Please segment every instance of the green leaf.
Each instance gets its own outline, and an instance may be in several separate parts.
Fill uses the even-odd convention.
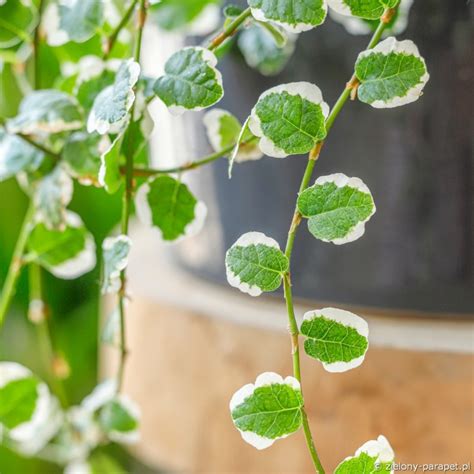
[[[355,455],[347,458],[339,464],[333,474],[358,474],[363,473],[367,474],[388,473],[393,474],[394,470],[393,471],[394,452],[387,439],[382,434],[375,440],[371,440],[367,442],[356,451]]]
[[[135,95],[133,89],[138,80],[140,69],[140,65],[131,58],[122,62],[117,72],[113,85],[107,87],[96,96],[93,106],[88,118],[87,129],[89,133],[96,131],[102,135],[108,133],[119,133],[127,119],[128,113],[132,106],[135,99]]]
[[[386,8],[393,8],[398,4],[399,0],[327,0],[330,8],[340,14],[345,15],[368,19],[379,19],[383,14]]]
[[[391,108],[414,102],[422,95],[422,91],[429,78],[424,59],[420,55],[417,46],[410,40],[398,41],[393,37],[389,37],[374,48],[361,52],[358,57],[355,68],[355,72],[360,84],[357,91],[359,100],[377,108]]]
[[[220,0],[162,0],[151,7],[152,18],[153,18],[160,28],[171,31],[182,29],[194,21],[202,13],[204,9],[210,5],[217,5]]]
[[[278,158],[282,158],[288,155],[308,153],[315,144],[325,138],[326,134],[325,121],[329,111],[328,105],[323,101],[320,89],[313,84],[306,82],[295,82],[274,87],[264,92],[252,110],[249,127],[253,134],[260,138],[260,148],[266,155]]]
[[[368,346],[368,326],[365,320],[350,312],[334,308],[324,308],[305,313],[303,322],[301,326],[301,334],[307,337],[304,343],[305,352],[310,356],[322,362],[325,369],[330,372],[343,372],[359,366],[363,362]]]
[[[106,136],[101,136],[95,133],[91,134],[84,132],[75,132],[69,136],[62,152],[62,156],[66,168],[70,175],[84,185],[99,185],[98,176],[101,163],[100,156],[107,150],[110,145],[110,139]]]
[[[238,46],[243,55],[246,62],[249,66],[257,70],[262,74],[266,76],[270,76],[278,74],[283,70],[293,53],[295,46],[295,40],[293,36],[289,37],[284,45],[278,46],[271,34],[260,26],[256,25],[241,32],[238,38]]]
[[[34,201],[37,211],[37,218],[49,229],[64,230],[66,226],[66,208],[72,199],[73,189],[73,184],[71,179],[62,166],[57,166],[51,173],[39,181],[34,193]]]
[[[268,292],[276,290],[280,287],[284,274],[288,269],[289,264],[287,258],[280,249],[279,244],[273,239],[260,232],[248,232],[239,238],[226,253],[225,261],[227,278],[230,285],[239,289],[239,290],[252,296],[258,296],[263,292]]]
[[[35,171],[39,168],[45,157],[44,153],[29,144],[24,140],[16,136],[7,134],[4,130],[0,128],[0,182],[15,175],[21,171]]]
[[[121,286],[120,277],[120,272],[125,269],[128,263],[128,256],[131,246],[131,241],[129,237],[125,235],[118,235],[120,236],[106,238],[103,242],[103,251],[104,271],[102,287],[102,293],[111,293],[118,292]]]
[[[4,49],[12,47],[18,44],[29,40],[37,23],[37,11],[31,1],[21,0],[5,0],[0,2],[0,48]]]
[[[302,216],[308,218],[308,228],[314,237],[325,242],[331,242],[338,245],[354,241],[361,237],[365,231],[365,223],[369,220],[376,210],[371,193],[365,184],[358,178],[349,178],[341,173],[319,177],[313,186],[309,187],[299,195],[297,203],[298,209]]]
[[[73,97],[63,92],[52,89],[46,89],[32,92],[23,99],[19,108],[19,114],[7,122],[7,130],[11,133],[35,134],[48,133],[56,133],[74,130],[81,128],[83,124],[83,120],[82,111],[77,100]]]
[[[298,33],[309,30],[323,23],[326,17],[327,11],[327,6],[325,0],[248,0],[248,3],[251,8],[252,15],[257,20],[265,22],[271,22],[281,26],[292,33]]]
[[[118,191],[123,181],[122,176],[120,171],[121,151],[125,130],[123,130],[100,156],[100,160],[101,162],[98,179],[99,183],[103,186],[108,193],[113,194]]]
[[[129,399],[120,394],[119,396],[110,401],[102,407],[99,413],[99,422],[103,430],[112,441],[123,443],[132,443],[138,441],[139,435],[138,430],[140,414],[137,406]]]
[[[27,456],[32,456],[42,449],[57,432],[62,422],[62,417],[58,402],[50,393],[46,385],[40,381],[25,367],[13,362],[0,362],[0,431],[8,440],[9,444],[13,446],[18,452]]]
[[[233,422],[245,441],[258,449],[264,449],[270,446],[278,439],[284,438],[298,430],[302,424],[302,412],[303,400],[299,382],[294,378],[289,376],[284,379],[278,374],[271,372],[265,372],[258,376],[254,384],[246,384],[234,394],[230,402],[230,409]]]
[[[65,33],[67,40],[81,43],[86,41],[94,35],[102,24],[104,19],[103,17],[104,9],[103,0],[63,0],[58,4],[60,21],[59,26],[59,30]]]
[[[148,181],[139,188],[135,202],[138,215],[142,222],[160,231],[161,237],[165,240],[175,240],[181,237],[193,235],[200,231],[207,213],[205,205],[196,199],[185,184],[169,176],[159,176]]]
[[[216,69],[217,59],[211,51],[200,47],[188,47],[180,50],[172,55],[165,64],[165,75],[157,79],[154,88],[156,95],[162,100],[172,113],[179,114],[187,110],[201,110],[211,106],[220,100],[224,94],[221,73]]]
[[[28,247],[29,251],[28,258],[37,262],[58,278],[69,279],[76,278],[88,272],[94,268],[96,262],[95,245],[92,235],[88,232],[79,216],[69,211],[66,215],[66,228],[62,231],[54,230],[50,230],[42,223],[37,223],[30,233],[28,240]]]

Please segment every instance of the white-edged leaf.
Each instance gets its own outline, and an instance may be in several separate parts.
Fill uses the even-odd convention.
[[[139,432],[138,430],[140,418],[140,411],[137,405],[127,397],[123,395],[117,395],[116,397],[104,405],[100,410],[98,419],[101,427],[110,440],[120,443],[130,444],[139,441]]]
[[[39,150],[17,136],[8,134],[4,129],[0,128],[0,182],[15,175],[21,171],[33,171],[37,170],[43,161],[45,156],[43,152]]]
[[[368,339],[369,329],[365,320],[349,311],[329,307],[306,312],[301,327],[301,334],[305,336],[304,349],[309,356],[321,361],[325,369],[329,372],[343,372],[362,365],[369,343]]]
[[[81,403],[81,408],[82,408],[89,413],[93,414],[102,407],[109,402],[114,398],[117,392],[118,385],[116,379],[105,379],[96,386],[91,393],[84,398]]]
[[[370,190],[359,178],[350,178],[340,172],[332,175],[319,177],[312,186],[300,193],[297,203],[299,211],[303,217],[308,218],[308,229],[317,239],[339,245],[354,241],[361,237],[365,231],[365,224],[375,212],[376,208]]]
[[[157,79],[154,88],[155,93],[165,104],[171,113],[180,114],[187,110],[197,111],[211,106],[220,100],[223,96],[222,77],[220,72],[216,69],[217,59],[213,52],[201,47],[186,47],[173,54],[167,61],[165,65],[165,75]]]
[[[62,150],[62,156],[64,163],[66,169],[70,175],[84,185],[90,185],[99,186],[98,176],[101,164],[101,157],[109,148],[111,144],[107,135],[101,136],[96,133],[90,134],[86,132],[79,131],[71,134],[68,138]]]
[[[124,137],[125,129],[119,133],[106,149],[100,156],[100,165],[98,179],[100,185],[103,186],[108,193],[112,194],[118,191],[122,183],[122,176],[120,170],[121,150]]]
[[[37,262],[58,278],[69,279],[76,278],[88,272],[94,268],[96,263],[95,244],[93,237],[85,227],[82,221],[78,215],[70,211],[66,212],[66,228],[62,231],[54,230],[50,230],[41,222],[36,223],[29,235],[28,242],[28,248],[29,252],[28,257]]]
[[[200,231],[203,225],[207,212],[205,204],[195,198],[186,185],[170,176],[166,175],[153,178],[149,180],[140,187],[137,193],[135,202],[138,216],[143,223],[159,231],[163,240],[172,241],[182,237],[194,235]]]
[[[34,192],[33,198],[37,211],[37,219],[43,223],[47,229],[64,230],[66,225],[66,208],[72,199],[73,191],[73,181],[60,164],[49,174],[40,180]]]
[[[264,92],[259,98],[257,103],[252,110],[249,125],[250,131],[260,139],[260,148],[264,154],[272,157],[281,158],[295,154],[301,154],[309,152],[315,144],[326,137],[325,120],[329,112],[329,107],[323,100],[320,89],[316,85],[306,82],[295,82],[274,87]]]
[[[294,34],[289,34],[286,41],[283,45],[278,45],[270,32],[259,25],[255,25],[244,30],[239,34],[238,41],[238,46],[247,64],[261,73],[266,76],[276,75],[282,71],[294,52],[296,39]]]
[[[337,466],[333,474],[356,474],[361,473],[370,474],[385,473],[394,474],[393,463],[395,456],[394,452],[389,442],[383,435],[379,435],[377,439],[368,441],[356,451],[355,455],[348,457]]]
[[[422,94],[423,89],[429,78],[425,62],[414,43],[410,40],[398,41],[393,37],[389,37],[372,49],[361,52],[356,60],[355,73],[360,84],[357,90],[358,99],[376,108],[391,108],[407,104],[416,101]]]
[[[113,346],[119,346],[120,324],[120,314],[118,306],[109,314],[102,329],[101,336],[101,341],[104,343],[109,344]]]
[[[104,239],[102,247],[103,251],[103,258],[104,266],[102,288],[102,293],[112,293],[117,292],[120,288],[120,272],[125,269],[128,263],[128,257],[132,242],[127,235],[120,235],[113,237],[109,237]]]
[[[32,4],[30,0],[4,0],[0,2],[0,48],[5,49],[10,48],[18,44],[29,40],[37,23],[38,16],[36,7]]]
[[[32,374],[30,370],[19,364],[12,362],[0,362],[0,433],[4,432],[6,436],[14,445],[19,452],[30,456],[35,454],[44,447],[57,432],[62,421],[62,416],[57,399],[51,395],[47,386]]]
[[[284,253],[280,250],[279,244],[273,239],[260,232],[248,232],[240,237],[231,247],[226,254],[225,261],[227,280],[230,285],[239,289],[239,290],[252,296],[258,296],[263,292],[274,291],[280,287],[284,274],[288,269],[288,260]]]
[[[94,35],[102,24],[104,19],[104,4],[103,0],[59,0],[58,9],[59,7],[59,30],[65,33],[67,40],[81,43],[86,41]]]
[[[114,83],[103,90],[96,96],[92,109],[89,114],[87,125],[87,129],[89,133],[96,131],[102,135],[108,133],[117,133],[121,130],[135,99],[135,94],[133,89],[138,80],[140,72],[140,67],[138,63],[131,58],[122,62],[117,72]]]
[[[326,0],[247,0],[254,18],[260,21],[274,23],[293,33],[298,33],[312,29],[324,22],[327,12],[327,7]]]
[[[19,108],[19,114],[7,122],[7,130],[11,133],[35,134],[46,133],[56,133],[74,130],[81,128],[83,124],[83,119],[81,107],[77,101],[73,96],[57,90],[51,89],[45,89],[32,92],[23,99]]]
[[[329,7],[338,13],[344,15],[374,20],[380,18],[383,14],[386,8],[393,8],[398,4],[399,0],[327,0]]]
[[[299,382],[293,377],[289,376],[284,379],[278,374],[271,372],[264,372],[257,377],[254,384],[246,384],[234,394],[229,405],[233,422],[244,440],[259,450],[269,447],[277,440],[288,436],[298,430],[302,425],[302,414],[303,400]]]

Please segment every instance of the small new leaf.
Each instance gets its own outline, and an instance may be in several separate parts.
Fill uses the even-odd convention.
[[[230,285],[239,289],[239,290],[252,296],[258,296],[263,292],[268,292],[276,290],[280,287],[284,273],[288,270],[288,259],[280,249],[279,244],[273,239],[260,232],[249,232],[241,236],[226,253],[225,261],[227,278]]]
[[[356,451],[355,455],[347,458],[339,464],[333,474],[355,474],[364,473],[369,474],[386,473],[393,474],[393,462],[395,456],[393,450],[388,441],[382,434],[375,440],[371,440],[367,442]]]
[[[217,57],[210,51],[201,47],[187,47],[173,54],[167,61],[165,65],[165,75],[157,79],[154,88],[155,93],[165,104],[173,114],[179,114],[187,110],[201,110],[211,106],[220,100],[223,96],[222,77],[220,72],[216,69]]]
[[[327,5],[325,0],[293,0],[289,1],[273,0],[248,0],[248,3],[251,8],[252,15],[256,19],[263,22],[271,22],[279,25],[293,33],[298,33],[312,29],[324,22],[327,12]]]
[[[301,334],[307,337],[304,343],[305,352],[310,356],[322,362],[325,369],[330,372],[343,372],[359,366],[363,362],[368,346],[368,325],[362,318],[350,312],[334,308],[324,308],[305,313],[303,322],[301,326]]]
[[[365,231],[365,224],[376,211],[375,205],[371,194],[366,185],[358,178],[349,178],[341,173],[319,177],[313,186],[309,187],[299,195],[297,203],[298,209],[302,216],[308,218],[308,228],[314,237],[325,242],[331,242],[338,245],[354,241],[361,237]]]
[[[338,13],[344,15],[357,17],[372,20],[379,19],[387,8],[394,8],[399,2],[399,0],[327,0],[329,7]]]
[[[282,158],[290,155],[308,153],[315,144],[326,137],[325,119],[329,112],[329,106],[323,101],[320,89],[313,84],[306,82],[295,82],[274,87],[264,92],[252,110],[249,127],[253,134],[260,138],[260,148],[262,152],[271,157]]]
[[[398,41],[392,36],[379,43],[375,48],[360,52],[355,67],[355,73],[360,83],[357,91],[359,100],[377,108],[391,108],[407,104],[415,101],[422,95],[422,91],[429,78],[425,62],[414,43],[410,40]]]
[[[60,91],[51,89],[47,89],[32,92],[23,99],[19,108],[19,114],[7,122],[7,130],[11,133],[35,134],[48,133],[56,133],[74,130],[81,128],[83,124],[83,120],[82,111],[76,99],[72,96]]]
[[[28,240],[28,247],[29,251],[28,258],[37,262],[58,278],[69,279],[76,278],[88,272],[94,268],[96,262],[95,245],[92,235],[88,232],[79,216],[71,212],[67,212],[65,229],[61,231],[48,229],[43,222],[39,222],[35,225],[30,234]]]
[[[194,235],[201,230],[207,211],[205,205],[196,199],[185,184],[169,176],[159,176],[148,181],[139,188],[135,201],[138,215],[142,222],[160,231],[161,237],[165,240],[171,241],[186,236]]]
[[[128,398],[122,395],[119,395],[104,405],[99,412],[99,424],[110,440],[121,443],[133,443],[139,440],[139,436],[138,428],[140,415],[138,407]]]
[[[102,293],[112,293],[117,292],[120,288],[120,272],[125,269],[128,263],[128,256],[131,246],[131,241],[129,237],[125,235],[120,235],[115,237],[109,237],[104,240],[102,248],[103,248],[104,273],[102,287]]]
[[[140,72],[140,65],[131,58],[122,62],[117,72],[114,83],[103,90],[98,94],[94,101],[93,106],[88,118],[87,129],[89,133],[96,131],[102,135],[108,133],[119,133],[123,127],[124,123],[127,119],[128,113],[132,106],[135,99],[135,95],[133,89],[138,80]]]
[[[245,441],[260,450],[269,447],[277,440],[288,436],[298,430],[302,424],[302,411],[303,401],[299,382],[293,377],[289,376],[284,379],[278,374],[271,372],[265,372],[258,376],[254,384],[247,384],[237,391],[232,398],[229,406],[234,424]]]

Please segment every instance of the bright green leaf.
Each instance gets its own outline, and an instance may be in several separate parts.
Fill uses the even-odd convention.
[[[265,372],[258,376],[254,384],[246,384],[234,394],[230,402],[230,409],[233,422],[245,441],[260,450],[269,447],[278,439],[284,438],[298,430],[302,424],[302,412],[303,400],[299,382],[293,377],[289,376],[284,379],[278,374],[271,372]]]
[[[82,127],[83,123],[82,111],[77,100],[73,97],[63,92],[52,89],[46,89],[32,92],[23,99],[19,108],[19,114],[7,122],[7,130],[12,133],[34,134],[49,133],[56,133],[78,129]]]
[[[148,181],[139,188],[135,202],[138,215],[142,222],[160,231],[161,237],[165,240],[175,240],[181,237],[193,235],[201,230],[207,211],[205,205],[196,199],[185,184],[169,176],[159,176]]]
[[[13,135],[7,134],[4,130],[0,128],[0,182],[15,175],[21,171],[34,171],[39,168],[45,156],[43,152],[32,146],[25,141],[18,137]]]
[[[301,332],[306,338],[304,345],[305,352],[310,356],[322,362],[325,369],[330,372],[343,372],[359,366],[363,362],[368,346],[368,325],[362,318],[350,312],[334,308],[324,308],[305,313],[303,322],[301,326]]]
[[[369,474],[388,473],[393,474],[394,470],[393,471],[394,452],[387,439],[382,434],[375,440],[371,440],[367,442],[356,451],[355,455],[347,458],[339,464],[333,474],[361,474],[359,473]]]
[[[281,26],[292,33],[298,33],[309,30],[323,23],[326,17],[327,11],[326,0],[248,0],[248,3],[251,8],[252,14],[255,19],[264,22],[271,22]]]
[[[259,232],[248,232],[239,238],[226,253],[225,261],[227,278],[230,285],[239,289],[239,290],[252,296],[258,296],[263,292],[268,292],[276,290],[280,287],[284,273],[288,270],[289,263],[287,258],[280,249],[279,244],[273,239]]]
[[[101,409],[99,413],[99,422],[103,430],[112,441],[123,443],[132,443],[137,441],[139,437],[138,429],[140,414],[137,406],[129,399],[121,395],[106,403]]]
[[[34,192],[34,201],[37,211],[37,218],[49,229],[64,230],[66,223],[66,208],[72,199],[73,189],[73,184],[71,179],[62,166],[57,166],[52,172],[40,180]]]
[[[398,4],[399,0],[327,0],[330,8],[340,14],[345,15],[368,19],[379,19],[383,14],[386,8],[393,8]]]
[[[66,215],[66,228],[62,231],[54,230],[50,230],[42,223],[37,223],[30,233],[28,240],[29,258],[37,262],[58,278],[69,279],[76,278],[88,272],[94,268],[96,262],[95,245],[92,235],[88,232],[79,216],[69,211]]]
[[[424,59],[420,55],[417,46],[410,40],[398,41],[393,37],[389,37],[374,48],[361,52],[358,57],[355,68],[357,78],[360,82],[357,92],[359,100],[377,108],[391,108],[414,102],[422,95],[422,91],[429,78]]]
[[[28,41],[32,34],[37,22],[37,10],[29,0],[4,0],[0,2],[0,48],[4,49],[12,47],[23,41]]]
[[[154,88],[156,95],[162,100],[172,113],[178,114],[188,110],[201,110],[211,106],[220,100],[224,94],[221,73],[216,69],[217,59],[211,51],[200,47],[188,47],[178,51],[169,58],[165,65],[165,75],[157,79]]]
[[[306,189],[299,195],[297,203],[298,209],[302,216],[308,218],[308,229],[317,239],[339,245],[354,241],[361,237],[365,231],[365,223],[369,220],[376,210],[371,193],[365,184],[358,178],[349,178],[341,173],[324,176],[317,179],[314,185]]]
[[[114,83],[103,90],[97,95],[87,121],[87,129],[89,133],[96,131],[102,135],[108,133],[119,133],[123,127],[135,99],[135,95],[133,89],[138,80],[140,69],[139,64],[132,59],[124,60],[117,72]]]
[[[98,180],[108,193],[112,194],[118,191],[123,181],[120,170],[121,150],[124,137],[124,131],[121,132],[101,155],[100,158],[101,163],[99,173]]]
[[[323,101],[320,89],[313,84],[306,82],[296,82],[273,87],[262,94],[252,110],[249,127],[253,134],[260,138],[260,147],[263,153],[273,157],[282,158],[288,155],[308,153],[315,144],[325,138],[326,134],[325,121],[329,111],[328,105]]]
[[[131,241],[129,237],[125,235],[118,235],[120,236],[106,238],[103,243],[103,256],[104,266],[102,288],[102,293],[110,293],[117,292],[120,288],[120,272],[125,269],[128,263],[128,256],[131,246]]]

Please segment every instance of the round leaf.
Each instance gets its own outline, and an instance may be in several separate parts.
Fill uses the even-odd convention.
[[[308,218],[308,228],[314,237],[325,242],[331,242],[338,245],[354,241],[361,237],[365,231],[365,224],[376,211],[372,196],[366,185],[358,178],[350,178],[342,173],[338,173],[318,178],[313,186],[309,187],[300,194],[297,201],[298,209],[302,216]]]
[[[279,244],[273,239],[260,232],[249,232],[241,236],[232,246],[227,252],[225,260],[227,279],[230,285],[239,289],[239,290],[252,296],[258,296],[263,292],[275,291],[281,284],[284,273],[288,270],[289,263],[287,258],[280,249]]]
[[[295,82],[274,87],[264,92],[252,110],[249,127],[253,134],[260,138],[260,148],[266,155],[278,158],[282,158],[289,155],[306,153],[310,151],[316,143],[324,139],[326,135],[325,120],[329,112],[329,106],[323,101],[320,89],[313,84],[306,82]]]
[[[324,308],[305,313],[303,322],[301,326],[301,334],[307,337],[304,343],[305,352],[310,356],[322,362],[325,369],[330,372],[343,372],[359,366],[363,362],[368,346],[368,325],[362,318],[350,312],[334,308]]]

